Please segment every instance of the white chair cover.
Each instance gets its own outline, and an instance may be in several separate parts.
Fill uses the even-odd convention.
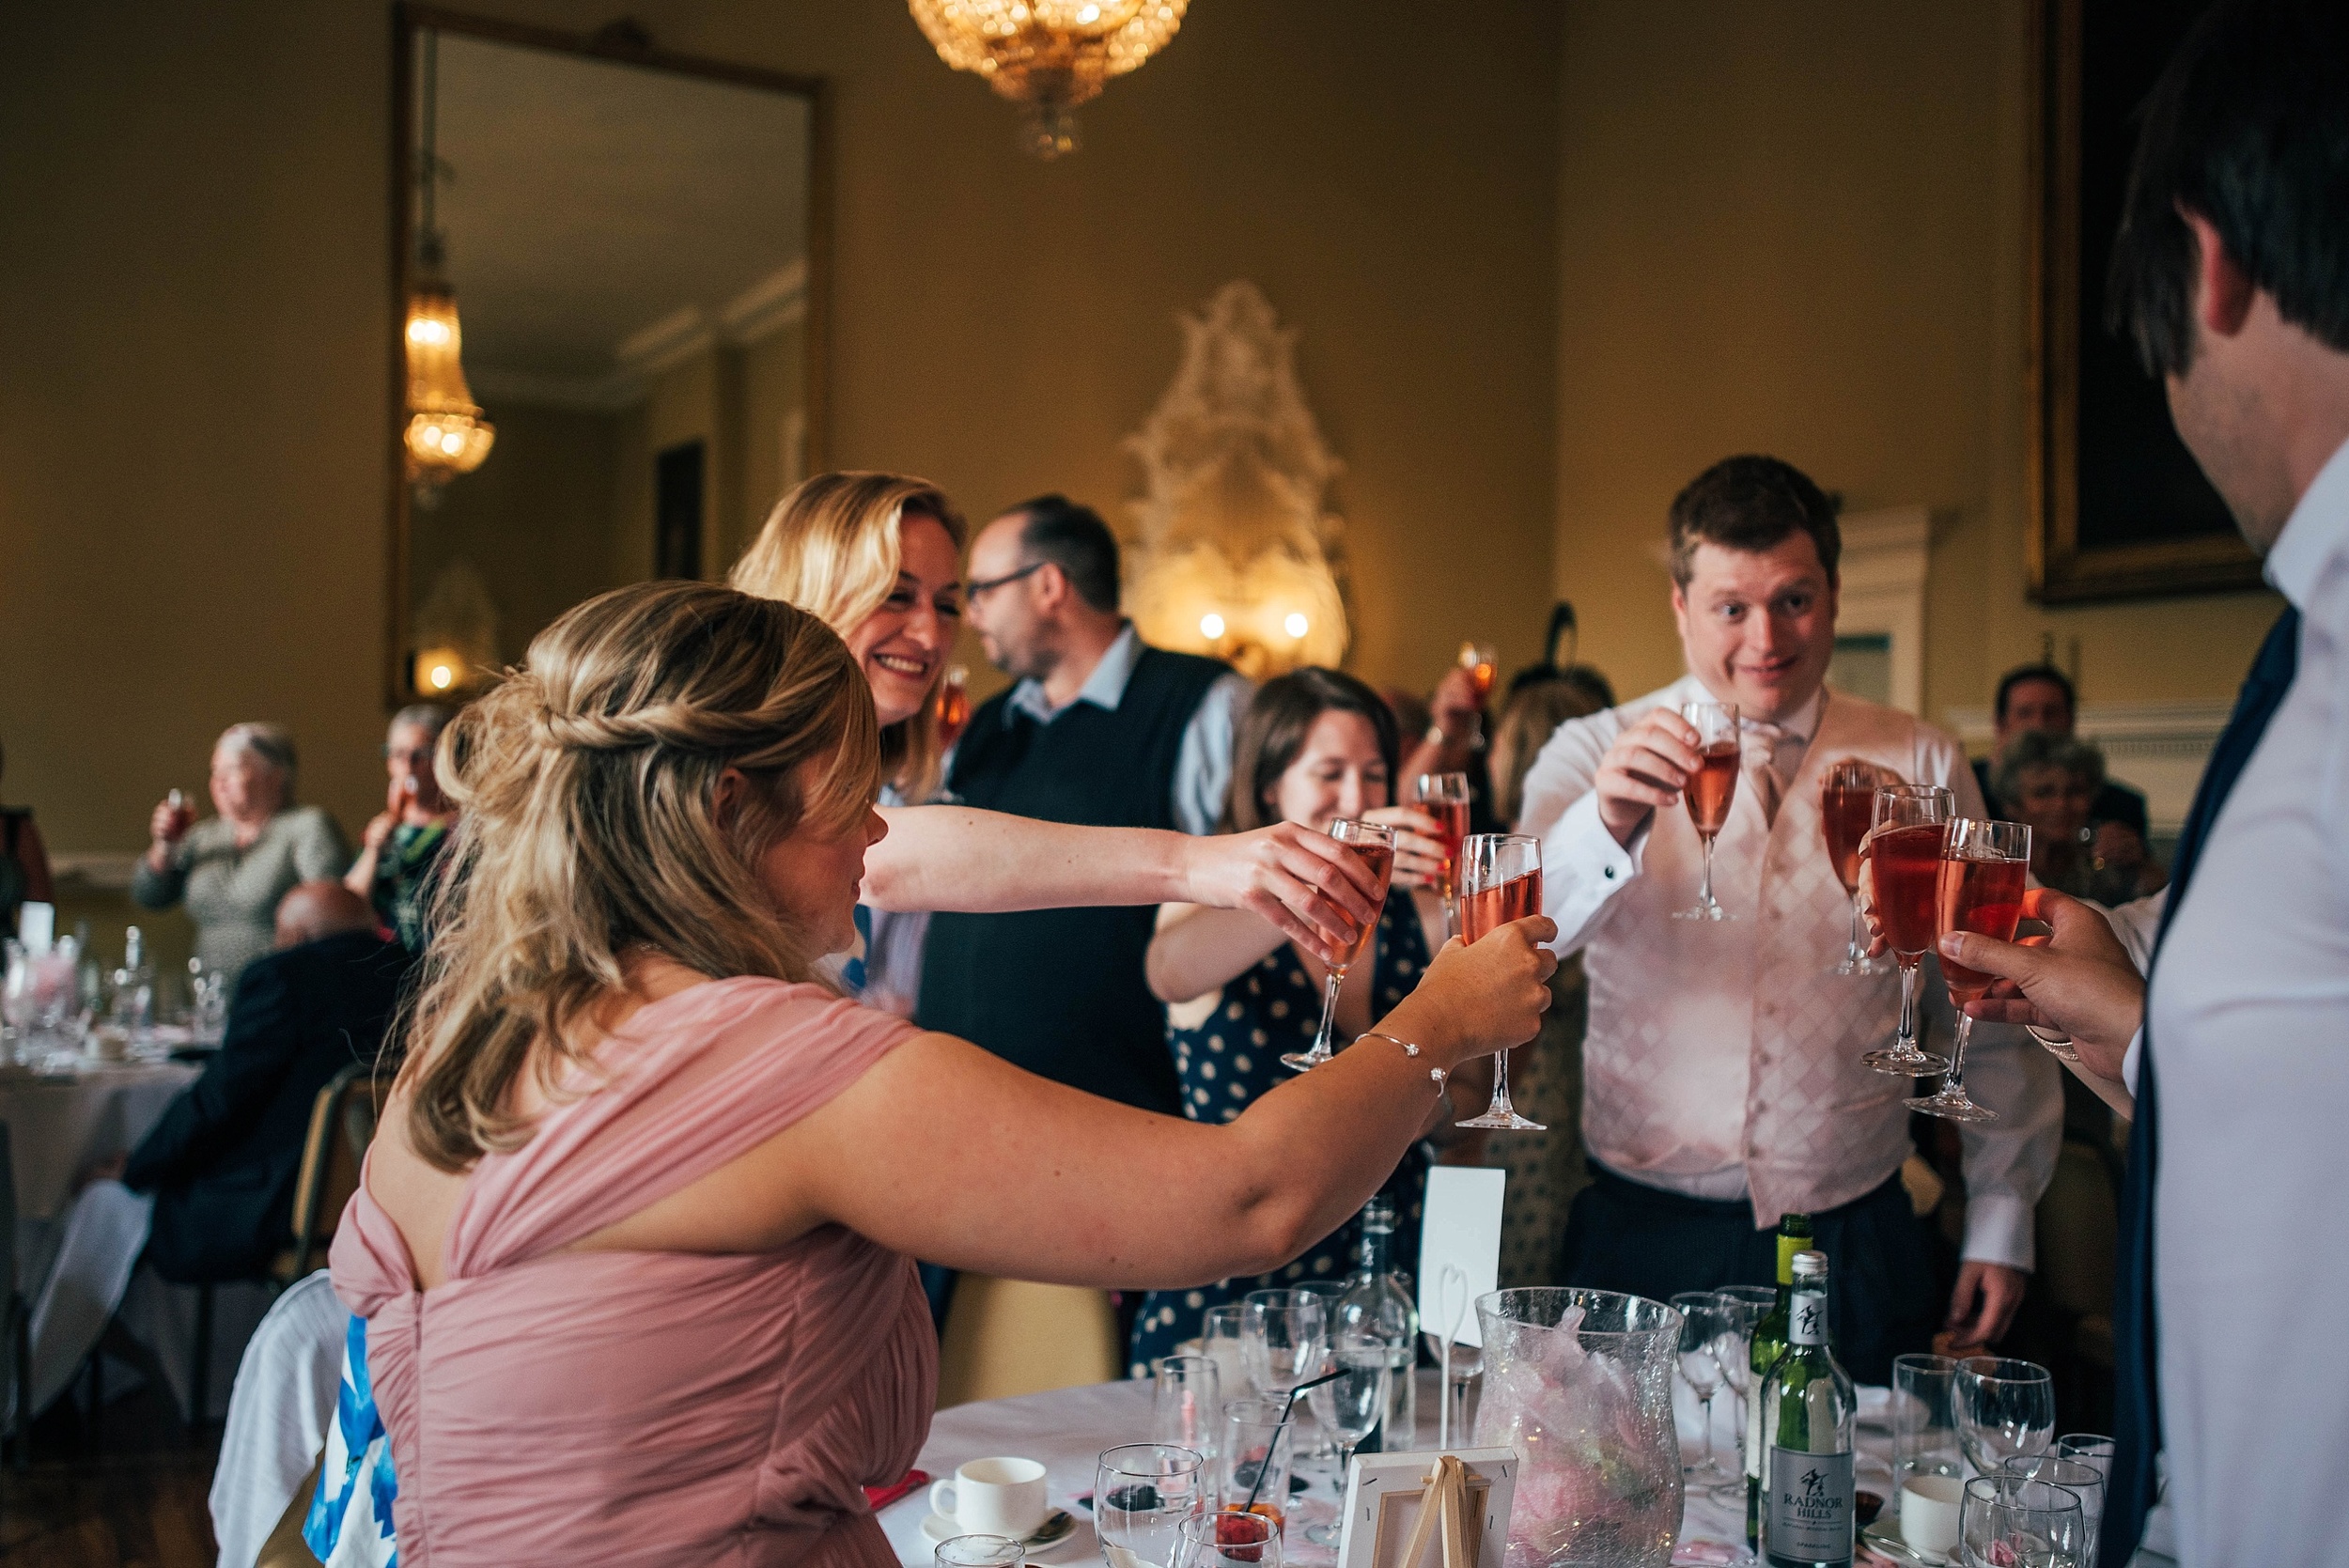
[[[210,1501],[222,1568],[253,1568],[261,1547],[323,1449],[336,1405],[349,1312],[333,1292],[328,1272],[321,1268],[287,1290],[271,1308],[246,1346],[234,1384]]]

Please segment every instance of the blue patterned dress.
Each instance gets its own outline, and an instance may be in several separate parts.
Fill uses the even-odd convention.
[[[1245,973],[1227,984],[1214,1011],[1195,1028],[1168,1027],[1187,1114],[1193,1121],[1229,1123],[1264,1093],[1296,1076],[1277,1060],[1283,1051],[1309,1049],[1318,1027],[1323,989],[1286,942]],[[1308,1279],[1341,1280],[1355,1267],[1359,1226],[1352,1219],[1283,1268],[1187,1290],[1149,1292],[1136,1318],[1129,1347],[1129,1373],[1136,1377],[1150,1376],[1150,1362],[1200,1333],[1206,1309],[1237,1302],[1252,1291],[1287,1287]],[[1391,1011],[1414,988],[1430,956],[1418,911],[1408,890],[1391,891],[1377,931],[1371,1011],[1374,1020]],[[1394,1265],[1407,1272],[1416,1267],[1429,1151],[1423,1142],[1412,1145],[1380,1191],[1396,1203],[1399,1221],[1392,1253]]]

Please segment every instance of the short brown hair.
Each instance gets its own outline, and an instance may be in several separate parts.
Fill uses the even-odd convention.
[[[1237,730],[1230,793],[1221,828],[1228,831],[1251,831],[1280,820],[1270,812],[1269,800],[1281,777],[1296,760],[1315,722],[1325,712],[1338,710],[1358,713],[1372,724],[1389,776],[1391,803],[1398,787],[1400,739],[1393,713],[1373,690],[1352,675],[1322,667],[1305,667],[1272,679],[1258,689]]]
[[[1675,583],[1685,589],[1691,578],[1694,551],[1708,542],[1731,550],[1752,552],[1769,550],[1797,532],[1811,537],[1828,581],[1836,581],[1840,555],[1839,504],[1799,470],[1773,457],[1748,455],[1725,458],[1702,473],[1674,498],[1670,510],[1671,569]]]

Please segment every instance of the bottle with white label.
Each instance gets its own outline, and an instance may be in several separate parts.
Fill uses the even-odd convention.
[[[1761,1556],[1769,1568],[1845,1568],[1854,1557],[1854,1385],[1829,1349],[1827,1301],[1828,1261],[1824,1253],[1807,1250],[1794,1257],[1787,1348],[1760,1394],[1762,1421]]]

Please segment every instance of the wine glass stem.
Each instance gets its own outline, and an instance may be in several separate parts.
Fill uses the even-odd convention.
[[[1510,1051],[1505,1049],[1494,1053],[1495,1072],[1494,1091],[1488,1110],[1488,1114],[1515,1114],[1508,1085],[1508,1066]]]
[[[1459,936],[1458,902],[1455,884],[1447,883],[1441,894],[1445,937],[1449,940]]]
[[[1716,834],[1707,834],[1703,837],[1703,858],[1699,907],[1709,909],[1716,905],[1711,884]]]
[[[1950,1064],[1943,1084],[1942,1093],[1962,1100],[1966,1097],[1963,1080],[1965,1052],[1973,1020],[1960,1008],[1958,1015]]]
[[[1325,1004],[1315,1044],[1310,1054],[1316,1061],[1325,1060],[1332,1056],[1331,1044],[1336,1008],[1346,973],[1345,968],[1332,968],[1328,974],[1325,988]]]
[[[1900,955],[1899,959],[1901,996],[1899,1021],[1896,1048],[1910,1053],[1918,1050],[1915,1027],[1916,1017],[1916,997],[1921,956]]]
[[[1856,968],[1866,961],[1859,938],[1860,924],[1860,908],[1859,896],[1855,891],[1851,900],[1850,935],[1846,960]]]
[[[1713,1424],[1715,1413],[1714,1401],[1719,1391],[1717,1384],[1715,1389],[1702,1397],[1703,1433],[1702,1464],[1697,1467],[1709,1474],[1715,1467]]]

